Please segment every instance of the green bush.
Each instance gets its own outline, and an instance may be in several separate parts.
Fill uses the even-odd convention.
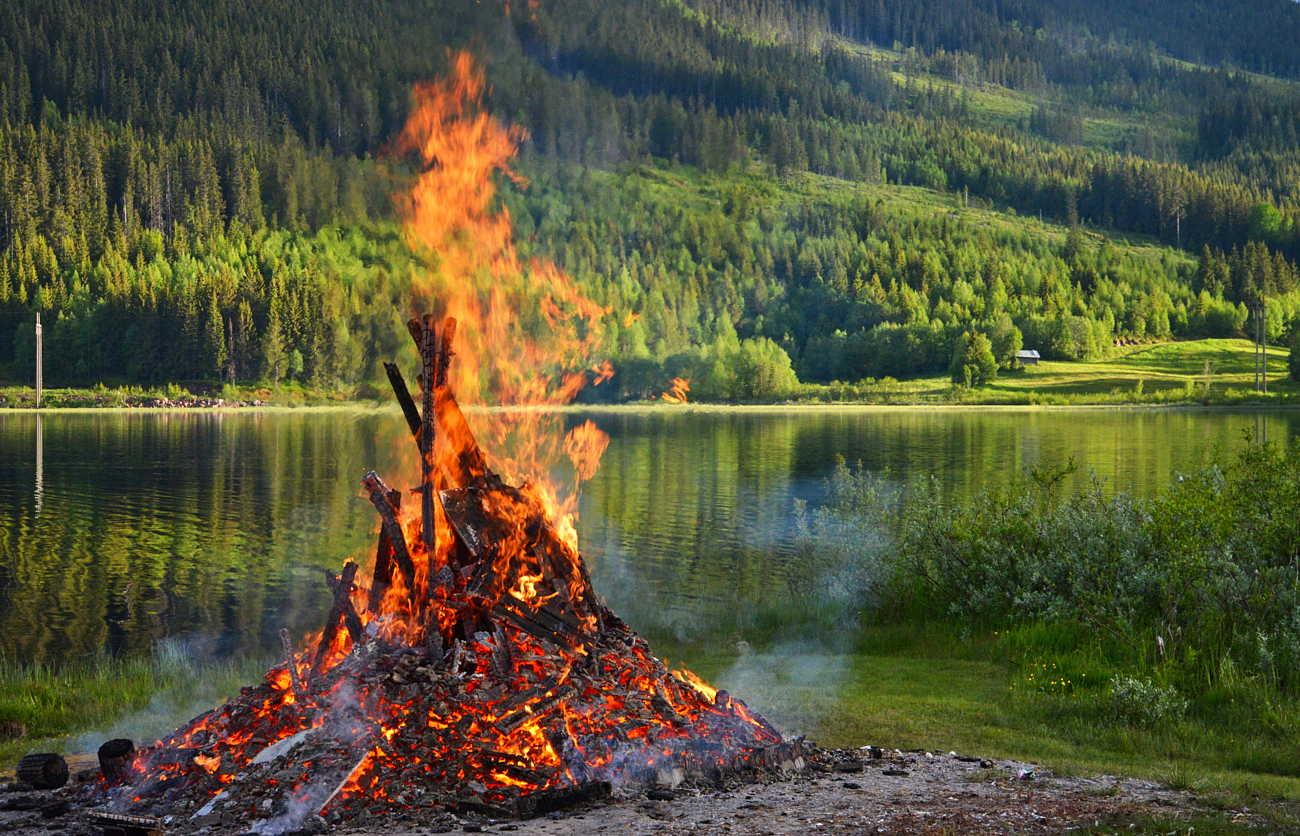
[[[1151,680],[1125,676],[1116,676],[1111,681],[1112,710],[1117,721],[1126,724],[1145,727],[1153,727],[1164,721],[1179,719],[1185,714],[1189,704],[1173,685],[1163,686],[1154,684]]]

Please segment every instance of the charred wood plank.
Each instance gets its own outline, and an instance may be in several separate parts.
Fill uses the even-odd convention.
[[[565,685],[559,687],[553,695],[540,700],[533,704],[527,705],[496,722],[493,727],[502,735],[508,735],[534,720],[542,718],[556,710],[578,693],[572,686]]]
[[[454,355],[453,346],[458,321],[452,317],[446,317],[442,325],[441,339],[439,343],[434,381],[435,389],[449,385],[449,372],[451,360]]]
[[[328,587],[338,600],[339,595],[343,595],[342,613],[344,624],[354,645],[360,645],[364,639],[364,626],[351,600],[352,587],[342,588],[343,581],[342,575],[336,576],[328,570],[324,570]]]
[[[388,533],[394,559],[402,573],[409,594],[415,589],[415,567],[407,547],[403,530],[397,518],[397,510],[388,499],[392,492],[374,471],[369,471],[363,479],[363,485],[368,491],[370,500],[382,518],[384,528]]]
[[[519,629],[537,638],[574,653],[583,653],[585,648],[581,641],[572,637],[565,632],[557,631],[541,624],[524,614],[499,604],[491,611],[499,617],[503,618]]]
[[[516,804],[516,815],[521,819],[534,818],[564,809],[584,802],[608,797],[613,789],[608,781],[591,781],[567,787],[539,790],[521,797]]]
[[[308,678],[309,683],[321,673],[327,656],[336,636],[343,617],[345,605],[350,607],[350,593],[357,569],[357,565],[349,560],[345,565],[334,593],[334,602],[326,622]]]
[[[87,821],[100,827],[106,836],[163,836],[163,823],[161,819],[149,817],[119,814],[100,811],[91,811],[85,814]]]
[[[381,525],[379,540],[376,555],[376,561],[366,608],[372,615],[379,615],[384,598],[391,586],[394,558],[394,550],[387,525]],[[397,490],[392,490],[387,497],[395,515],[400,510],[402,493]]]
[[[508,592],[501,592],[500,597],[500,602],[511,609],[515,609],[526,614],[533,620],[558,632],[567,632],[580,639],[586,633],[582,623],[568,614],[547,605],[535,607]]]
[[[279,634],[282,642],[282,646],[286,656],[288,670],[292,689],[295,695],[302,695],[303,691],[301,682],[299,676],[290,633],[287,628],[282,628]]]
[[[407,422],[409,430],[415,438],[418,445],[422,422],[420,414],[411,395],[407,384],[399,369],[395,363],[385,362],[384,366],[390,383]]]

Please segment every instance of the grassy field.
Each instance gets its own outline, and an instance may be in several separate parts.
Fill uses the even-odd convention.
[[[901,381],[886,380],[853,385],[806,385],[799,391],[798,400],[805,403],[854,402],[899,404],[1030,405],[1094,405],[1117,404],[1158,405],[1181,403],[1215,405],[1246,404],[1279,405],[1300,403],[1300,385],[1287,377],[1288,349],[1270,346],[1268,352],[1268,395],[1254,392],[1254,347],[1245,339],[1211,339],[1122,347],[1109,359],[1089,362],[1045,362],[1013,372],[1002,372],[993,383],[969,389],[954,388],[946,374]]]
[[[1248,681],[1195,700],[1185,719],[1148,729],[1117,722],[1111,715],[1109,681],[1114,672],[1097,655],[1081,650],[1070,636],[1033,626],[974,634],[958,625],[866,626],[843,645],[832,647],[816,642],[755,642],[753,647],[678,648],[697,665],[697,672],[755,705],[784,728],[804,732],[819,745],[852,747],[866,744],[1019,759],[1040,764],[1059,775],[1102,774],[1148,778],[1202,795],[1206,805],[1231,810],[1246,806],[1270,820],[1270,833],[1300,830],[1300,752],[1293,741],[1300,726],[1300,707],[1272,704]],[[1195,832],[1255,832],[1229,827],[1210,814]]]
[[[146,743],[239,692],[242,686],[257,683],[269,665],[256,659],[199,665],[185,655],[161,649],[152,659],[116,660],[107,657],[56,666],[24,666],[0,663],[0,721],[22,723],[27,735],[21,739],[0,739],[0,770],[8,770],[24,755],[32,752],[55,751],[76,754],[93,751],[105,740],[123,736]]]

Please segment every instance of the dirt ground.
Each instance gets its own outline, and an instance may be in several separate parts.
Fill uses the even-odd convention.
[[[648,792],[615,791],[613,797],[531,821],[495,821],[481,816],[444,813],[423,821],[410,817],[363,819],[331,824],[320,818],[310,821],[306,832],[342,836],[415,836],[451,832],[511,833],[520,836],[656,836],[660,834],[753,834],[757,836],[792,834],[1061,834],[1140,814],[1182,817],[1199,807],[1196,796],[1145,780],[1093,777],[1056,777],[1036,765],[1012,761],[989,761],[936,752],[884,752],[876,759],[866,750],[820,751],[795,772],[759,776],[755,784],[730,778],[724,786],[656,788]],[[75,807],[53,816],[61,797],[71,793],[0,792],[0,832],[98,836],[102,831],[86,822]],[[1237,817],[1251,824],[1252,814],[1245,809]],[[165,823],[164,833],[181,823]]]

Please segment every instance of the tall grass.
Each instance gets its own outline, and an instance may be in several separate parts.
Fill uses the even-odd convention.
[[[162,643],[150,658],[119,659],[104,655],[85,661],[56,664],[23,665],[0,660],[0,722],[18,721],[26,727],[25,739],[0,741],[0,766],[6,765],[33,751],[92,751],[103,741],[118,736],[130,736],[139,743],[148,742],[237,692],[241,686],[257,681],[267,668],[267,662],[246,658],[214,662],[199,662],[177,645]]]

